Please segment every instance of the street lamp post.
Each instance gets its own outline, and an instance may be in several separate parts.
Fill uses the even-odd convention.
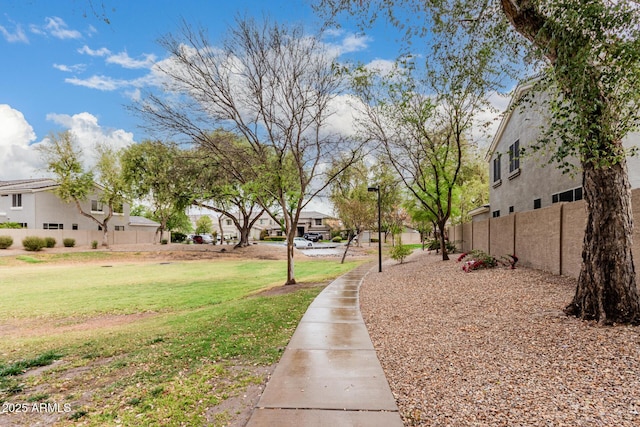
[[[374,187],[368,187],[368,192],[377,192],[377,199],[378,221],[378,258],[379,272],[382,272],[382,252],[381,229],[381,200],[380,189],[379,185]]]

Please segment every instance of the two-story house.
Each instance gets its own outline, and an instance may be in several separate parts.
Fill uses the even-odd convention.
[[[520,85],[516,89],[510,105],[501,122],[485,158],[489,164],[490,180],[490,196],[489,205],[475,210],[472,214],[474,221],[507,215],[511,213],[543,208],[559,202],[570,202],[582,199],[582,175],[578,167],[574,173],[565,173],[553,163],[548,163],[551,154],[541,151],[534,153],[530,149],[522,150],[536,143],[549,119],[548,113],[541,102],[544,93],[531,94],[534,98],[534,102],[518,102],[528,91],[532,90],[535,80]],[[640,187],[640,157],[629,157],[628,162],[629,177],[632,188]],[[623,142],[626,147],[640,145],[640,133],[629,134]],[[572,163],[577,164],[575,158]]]
[[[55,180],[45,178],[9,181],[0,181],[0,222],[12,222],[21,224],[23,228],[32,229],[57,230],[98,230],[99,226],[92,220],[80,214],[74,203],[66,203],[57,196],[54,191],[59,186]],[[98,218],[106,215],[106,207],[98,200],[99,189],[96,185],[96,191],[86,200],[81,202],[83,209]],[[115,212],[110,221],[111,229],[117,231],[126,231],[130,226],[128,204],[124,204],[120,212]]]

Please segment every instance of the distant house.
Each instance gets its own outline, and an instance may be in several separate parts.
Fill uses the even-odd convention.
[[[489,164],[490,180],[490,204],[476,209],[470,213],[474,221],[482,220],[488,217],[500,217],[511,213],[543,208],[559,202],[570,202],[582,199],[582,176],[578,169],[576,174],[565,174],[553,164],[548,164],[549,154],[542,153],[521,155],[524,148],[529,147],[537,141],[548,120],[548,113],[540,102],[516,103],[532,88],[535,81],[533,80],[519,86],[516,90],[510,105],[500,124],[485,158]],[[627,158],[630,181],[632,188],[640,187],[640,157]],[[625,146],[629,147],[640,144],[640,135],[636,133],[628,136],[624,141]],[[535,100],[542,100],[545,93],[535,93]],[[574,158],[573,163],[578,164]]]
[[[12,222],[21,224],[23,228],[51,230],[99,230],[98,224],[90,219],[80,214],[75,204],[65,202],[58,197],[54,191],[59,185],[55,180],[45,178],[41,179],[15,180],[11,181],[0,181],[0,222]],[[96,191],[86,200],[81,202],[85,210],[98,218],[106,214],[106,207],[99,202],[99,189],[96,185]],[[124,231],[131,227],[129,220],[129,206],[125,204],[122,208],[122,212],[115,212],[109,223],[113,231]]]
[[[297,235],[302,237],[305,233],[312,232],[322,234],[323,239],[330,239],[331,229],[327,222],[332,217],[316,211],[302,211],[297,227]],[[268,236],[282,236],[284,233],[279,223],[272,218],[267,213],[263,213],[256,221],[250,233],[250,239],[259,240],[260,236],[263,232]],[[218,218],[218,215],[208,215],[212,219],[214,231],[219,235],[222,234],[227,239],[233,239],[239,237],[239,232],[230,218],[226,217]],[[194,225],[200,217],[208,214],[198,214],[189,216]]]

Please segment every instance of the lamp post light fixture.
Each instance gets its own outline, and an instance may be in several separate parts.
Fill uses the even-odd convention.
[[[381,229],[381,200],[380,189],[379,185],[374,187],[368,187],[368,192],[377,192],[377,199],[378,221],[378,260],[379,272],[382,272],[382,252]]]

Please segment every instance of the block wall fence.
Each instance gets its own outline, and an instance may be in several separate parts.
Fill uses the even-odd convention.
[[[560,203],[544,208],[530,211],[513,213],[506,216],[453,226],[448,229],[450,241],[455,242],[459,251],[467,252],[473,249],[480,249],[496,257],[514,254],[519,258],[519,265],[542,270],[556,274],[577,278],[580,271],[582,260],[582,248],[587,216],[584,200],[570,203]],[[640,257],[640,189],[634,189],[632,193],[632,206],[634,219],[633,254],[636,266]]]
[[[75,239],[75,246],[78,247],[90,246],[92,241],[97,241],[101,245],[103,237],[103,231],[94,230],[53,230],[31,229],[0,229],[0,236],[10,236],[13,240],[13,244],[9,249],[22,249],[22,239],[28,236],[47,237],[53,237],[56,241],[56,247],[63,247],[63,239],[67,238],[71,238]],[[108,240],[110,245],[142,244],[153,243],[156,236],[155,232],[137,231],[109,231]],[[164,238],[169,239],[171,234],[163,233]]]

